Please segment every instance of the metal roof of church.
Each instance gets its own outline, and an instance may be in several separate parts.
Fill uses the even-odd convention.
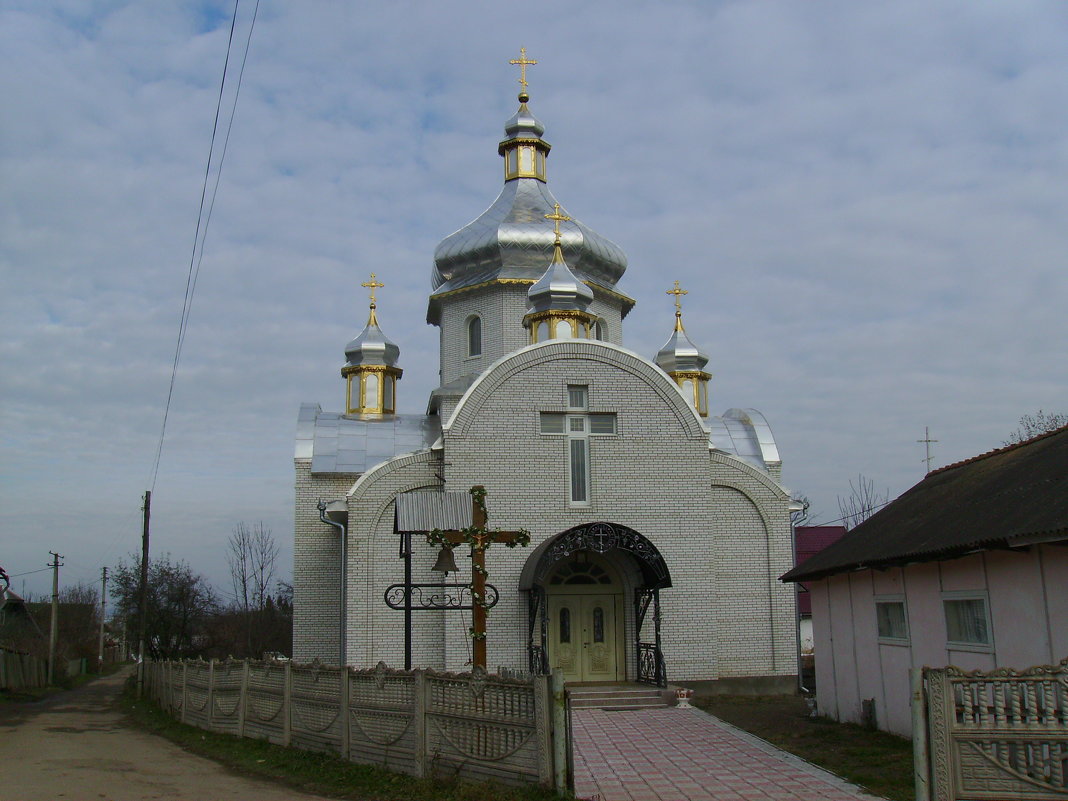
[[[298,420],[295,459],[311,459],[311,473],[336,473],[357,474],[398,455],[429,449],[441,434],[440,420],[437,416],[417,415],[347,415],[323,412],[318,404],[302,404]]]
[[[1021,443],[1007,446],[931,472],[926,478],[834,543],[780,578],[786,581],[806,581],[856,569],[876,568],[962,556],[982,549],[1023,547],[1044,542],[1068,542],[1068,426]]]

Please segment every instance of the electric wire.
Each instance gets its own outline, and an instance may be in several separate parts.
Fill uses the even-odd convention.
[[[221,110],[228,73],[240,0],[235,0],[222,76],[220,83],[208,156],[203,179],[197,219],[181,314],[177,339],[161,428],[151,472],[150,489],[155,490],[179,363],[187,332],[196,285],[203,258],[204,244],[219,185],[223,164],[235,114],[251,38],[258,12],[259,0],[256,1],[245,45],[224,141],[224,145],[218,160],[212,194],[205,214],[205,204],[221,114]]]

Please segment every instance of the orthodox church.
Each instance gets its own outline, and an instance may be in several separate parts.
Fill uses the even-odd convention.
[[[666,342],[651,358],[623,347],[623,321],[636,303],[618,286],[628,264],[619,246],[570,216],[548,189],[545,129],[529,108],[523,53],[518,111],[505,123],[503,190],[484,214],[441,241],[435,252],[426,321],[440,330],[440,385],[430,392],[425,415],[396,414],[401,368],[400,348],[384,334],[376,314],[375,291],[384,285],[371,275],[368,324],[345,348],[343,411],[326,412],[317,404],[302,405],[297,426],[294,600],[294,658],[299,661],[466,670],[481,650],[488,667],[542,673],[558,667],[570,681],[717,682],[721,688],[790,689],[798,668],[794,592],[776,579],[793,566],[788,493],[781,484],[781,462],[770,427],[757,410],[735,408],[710,417],[708,359],[684,330],[678,281],[672,290],[676,315]],[[470,532],[489,533],[476,544]]]

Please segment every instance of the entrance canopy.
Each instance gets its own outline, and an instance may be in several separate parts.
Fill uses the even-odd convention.
[[[544,541],[528,557],[520,577],[519,590],[530,590],[537,586],[543,586],[556,563],[578,551],[589,551],[602,554],[615,550],[622,551],[631,557],[642,573],[645,589],[660,589],[672,586],[670,574],[662,555],[650,541],[638,532],[625,526],[604,522],[595,522],[572,528]]]

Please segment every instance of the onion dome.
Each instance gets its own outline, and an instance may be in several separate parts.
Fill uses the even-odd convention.
[[[377,281],[373,272],[370,281],[360,285],[371,289],[370,311],[368,321],[363,331],[345,347],[346,364],[340,372],[347,384],[346,413],[393,413],[395,409],[395,386],[403,371],[396,366],[400,352],[399,347],[385,336],[378,324],[376,313],[375,290],[385,285]]]
[[[525,90],[519,94],[520,109],[505,125],[506,139],[499,144],[499,154],[505,159],[505,184],[499,196],[489,208],[474,221],[442,240],[436,249],[432,280],[434,291],[432,298],[453,290],[495,280],[537,281],[545,271],[545,264],[553,258],[555,237],[553,227],[545,218],[558,204],[545,183],[545,161],[551,146],[542,138],[544,128],[528,109],[529,96]],[[562,242],[568,253],[570,266],[577,278],[611,290],[626,270],[626,256],[619,246],[575,220],[570,220],[562,231]]]
[[[552,261],[542,276],[528,291],[528,306],[532,312],[540,312],[552,310],[568,310],[585,312],[594,298],[592,290],[576,278],[564,260],[561,243],[561,233],[557,230]],[[554,215],[547,215],[557,219],[557,226],[560,222],[570,219],[561,214],[557,203]]]
[[[671,336],[655,357],[655,363],[674,380],[688,400],[692,403],[702,417],[706,417],[708,413],[707,384],[712,376],[703,370],[709,359],[688,337],[683,327],[680,297],[689,291],[680,289],[679,282],[675,281],[674,288],[666,292],[675,296],[675,325]]]

